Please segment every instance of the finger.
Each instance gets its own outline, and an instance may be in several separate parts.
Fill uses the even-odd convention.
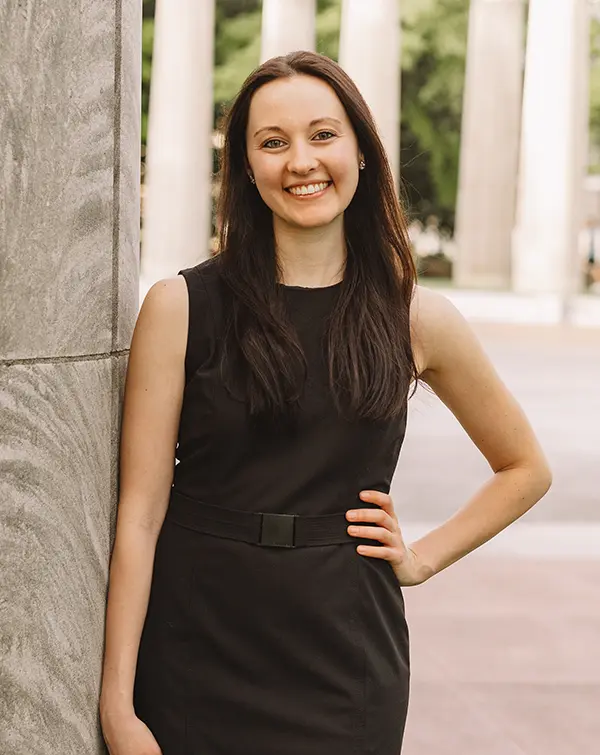
[[[390,561],[392,560],[394,552],[392,548],[381,546],[375,546],[359,545],[356,549],[359,554],[364,556],[383,559]]]
[[[346,518],[354,524],[359,524],[362,522],[372,522],[384,527],[394,532],[397,523],[395,517],[380,509],[368,509],[366,510],[351,510],[346,514]]]
[[[394,513],[394,505],[391,496],[377,491],[361,491],[358,497],[367,502],[372,503],[378,506],[383,510],[389,513]]]
[[[360,492],[359,497],[363,500],[375,503],[381,506],[388,506],[392,505],[392,500],[390,495],[383,493],[379,491],[371,490],[364,490]]]
[[[367,526],[368,527],[354,526],[350,526],[347,533],[354,537],[374,540],[378,540],[387,544],[392,544],[393,534],[390,530],[384,528]]]

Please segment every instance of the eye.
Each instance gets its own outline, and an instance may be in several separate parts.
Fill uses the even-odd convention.
[[[279,148],[283,143],[282,139],[273,138],[268,140],[261,146],[273,149]],[[279,142],[279,144],[275,144],[275,146],[268,147],[270,146],[268,145],[273,145],[274,142]]]
[[[322,131],[317,134],[316,134],[315,138],[319,141],[325,141],[330,139],[331,138],[336,136],[336,134],[330,131]],[[323,136],[327,137],[323,139],[317,137],[321,137]]]

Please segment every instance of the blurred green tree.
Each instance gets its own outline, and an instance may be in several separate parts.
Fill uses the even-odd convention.
[[[261,0],[230,0],[224,3],[217,0],[217,19],[214,80],[214,97],[216,112],[232,100],[247,76],[260,63]],[[337,60],[339,28],[341,8],[339,0],[317,0],[317,50]],[[238,6],[245,5],[245,9],[235,13],[227,11],[227,6]]]
[[[600,174],[600,22],[599,11],[596,10],[591,21],[591,57],[590,80],[590,139],[589,172],[593,174]]]
[[[469,0],[402,0],[402,94],[401,149],[402,178],[407,195],[411,215],[422,220],[433,214],[438,217],[441,227],[453,231],[458,180],[458,169],[468,26]]]

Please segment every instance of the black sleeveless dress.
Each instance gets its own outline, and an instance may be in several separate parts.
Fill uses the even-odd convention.
[[[406,415],[396,422],[348,421],[337,415],[329,390],[322,337],[342,284],[321,288],[283,287],[285,300],[307,358],[308,372],[296,430],[268,433],[248,422],[244,403],[227,393],[218,375],[218,358],[225,322],[218,256],[182,272],[190,295],[185,387],[169,508],[157,543],[150,598],[140,643],[134,690],[135,711],[154,734],[165,755],[400,755],[409,697],[409,646],[402,591],[388,561],[357,554],[357,544],[378,544],[347,535],[345,513],[349,508],[379,508],[358,498],[360,490],[373,489],[388,493],[406,429]],[[271,514],[297,514],[290,518]]]

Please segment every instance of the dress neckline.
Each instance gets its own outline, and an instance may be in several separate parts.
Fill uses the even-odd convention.
[[[278,283],[278,285],[285,290],[304,291],[329,291],[337,288],[342,285],[343,280],[336,283],[327,286],[311,287],[298,286],[294,285],[289,285],[281,283]]]

